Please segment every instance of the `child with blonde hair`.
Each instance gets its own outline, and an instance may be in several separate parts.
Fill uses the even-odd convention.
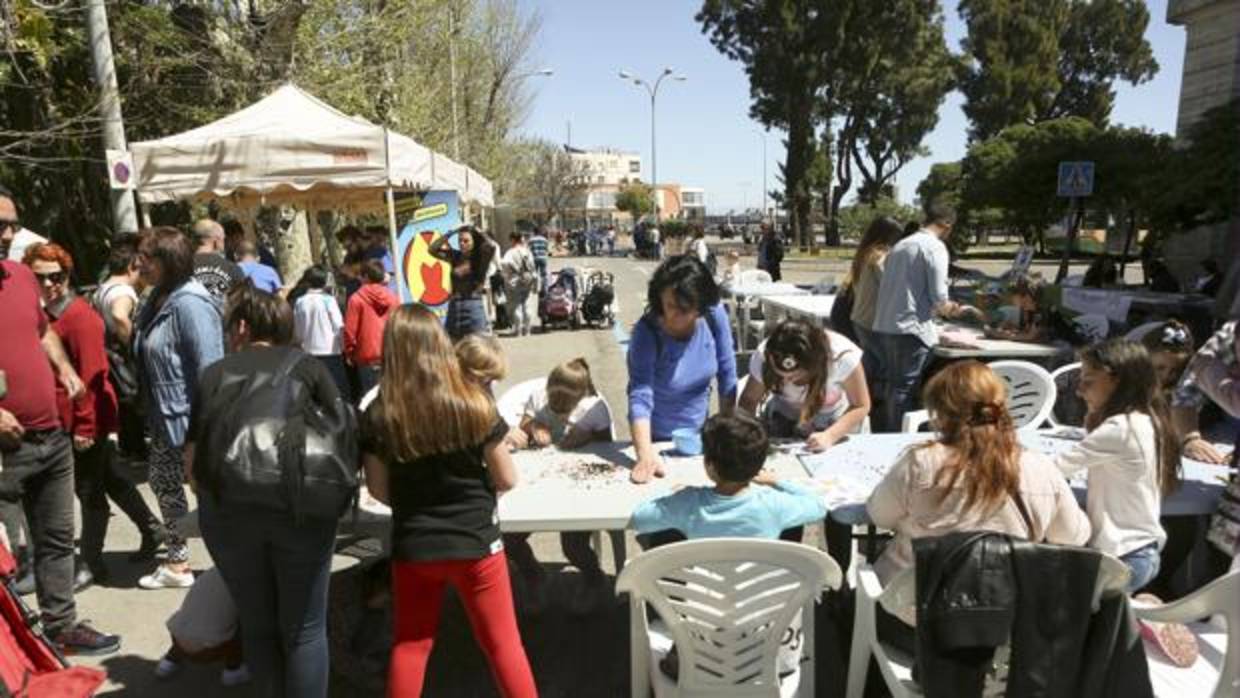
[[[493,385],[507,376],[508,366],[506,357],[498,340],[491,335],[471,334],[456,342],[455,351],[463,373],[467,379],[481,386],[493,394]]]
[[[519,427],[509,433],[509,441],[518,448],[538,448],[554,445],[562,449],[578,448],[592,441],[611,441],[612,418],[609,408],[595,390],[588,363],[581,357],[557,365],[548,376],[546,386],[533,392],[527,401]],[[584,582],[572,610],[584,613],[593,608],[605,581],[597,555],[590,546],[589,532],[562,532],[560,536],[562,549],[567,560],[581,572]],[[505,548],[514,567],[521,573],[526,585],[528,610],[536,612],[544,605],[546,575],[528,542],[528,534],[509,534],[504,537]]]

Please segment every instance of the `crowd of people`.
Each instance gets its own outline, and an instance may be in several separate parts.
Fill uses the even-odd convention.
[[[0,514],[9,546],[23,548],[47,634],[67,654],[114,653],[122,640],[77,620],[74,589],[109,574],[102,557],[111,498],[143,533],[134,560],[158,562],[138,583],[143,589],[190,588],[181,609],[168,623],[171,647],[155,671],[165,678],[193,659],[224,659],[223,683],[260,682],[269,695],[326,696],[328,679],[327,600],[335,527],[363,476],[370,495],[392,507],[390,589],[394,624],[388,695],[420,695],[448,587],[455,589],[503,696],[538,694],[516,620],[510,573],[515,571],[529,595],[545,594],[544,571],[524,535],[501,534],[497,497],[520,485],[512,451],[554,445],[567,450],[614,438],[615,417],[596,389],[588,361],[579,358],[549,368],[544,386],[531,393],[515,425],[501,418],[492,389],[508,373],[504,349],[492,336],[482,294],[496,265],[510,298],[522,298],[545,282],[547,239],[516,235],[503,255],[489,235],[466,225],[433,243],[431,254],[451,265],[452,291],[445,318],[395,297],[385,236],[351,231],[343,276],[315,266],[287,289],[255,240],[205,219],[186,231],[160,226],[112,243],[106,279],[89,300],[74,295],[72,254],[53,242],[34,243],[9,260],[20,218],[12,194],[0,189],[0,320],[9,333],[0,373]],[[934,440],[905,452],[868,500],[870,520],[896,534],[876,565],[885,580],[913,564],[912,539],[977,528],[1094,549],[1116,556],[1129,568],[1131,592],[1153,581],[1170,552],[1160,501],[1179,486],[1180,455],[1224,461],[1194,424],[1206,400],[1240,417],[1237,323],[1226,322],[1199,351],[1180,323],[1168,322],[1143,343],[1113,338],[1082,348],[1079,394],[1086,406],[1084,439],[1054,460],[1021,448],[999,377],[981,362],[955,362],[922,385],[939,318],[981,317],[981,311],[948,298],[946,238],[955,222],[951,210],[933,207],[916,231],[882,219],[867,231],[852,267],[851,336],[798,319],[778,322],[741,369],[717,278],[736,274],[737,258],[714,270],[698,248],[662,261],[653,273],[627,349],[627,417],[636,457],[629,477],[640,485],[667,473],[657,445],[685,430],[700,433],[708,486],[684,488],[638,506],[630,524],[648,547],[681,537],[800,538],[799,528],[827,517],[821,497],[764,469],[771,438],[798,439],[811,451],[829,450],[870,417],[877,429],[898,429],[903,413],[922,403],[933,418]],[[564,533],[562,551],[584,578],[584,607],[607,579],[585,533]],[[189,508],[186,485],[195,491],[200,529],[214,568],[196,578],[182,525]],[[1240,512],[1223,511],[1209,529],[1219,567],[1231,561],[1240,528]],[[119,469],[118,450],[145,461],[158,517]],[[1033,337],[1044,325],[1033,306],[1019,305],[1027,319],[1007,331]],[[1089,497],[1080,509],[1064,477],[1085,470]],[[783,247],[769,228],[762,263],[777,270]],[[912,637],[907,619],[888,618],[884,632],[899,643]],[[75,555],[72,494],[80,500],[84,520]],[[343,308],[332,290],[334,278],[348,295]],[[1036,298],[1036,289],[1021,286],[1013,294]]]

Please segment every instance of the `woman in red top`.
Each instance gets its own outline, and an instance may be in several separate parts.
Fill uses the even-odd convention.
[[[153,551],[157,544],[157,520],[131,481],[115,471],[109,436],[116,433],[119,425],[116,396],[110,381],[103,320],[86,301],[73,293],[69,282],[74,266],[73,259],[66,250],[54,243],[33,246],[26,251],[24,263],[31,268],[39,284],[44,306],[52,328],[61,339],[70,361],[85,385],[85,394],[72,402],[63,387],[57,384],[57,401],[62,426],[73,437],[75,489],[82,510],[81,557],[87,568],[77,572],[77,586],[83,586],[93,580],[102,582],[109,575],[101,557],[110,514],[107,498],[111,496],[142,533],[143,549]]]

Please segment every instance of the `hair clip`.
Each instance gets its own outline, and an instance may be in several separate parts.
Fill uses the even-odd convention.
[[[789,355],[786,355],[779,360],[779,364],[782,369],[786,371],[791,371],[796,369],[798,364],[795,358]]]
[[[1163,330],[1162,343],[1169,346],[1178,347],[1185,346],[1188,342],[1188,338],[1186,330],[1182,328],[1170,325],[1166,325]]]

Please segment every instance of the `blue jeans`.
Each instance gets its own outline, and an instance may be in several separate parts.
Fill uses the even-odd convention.
[[[880,350],[885,382],[882,409],[884,426],[890,431],[900,431],[904,414],[915,409],[925,371],[931,357],[931,348],[924,344],[915,335],[903,335],[874,332],[873,337]]]
[[[482,297],[460,297],[454,296],[450,301],[447,314],[446,327],[449,335],[454,342],[471,334],[486,334],[490,332],[490,327]]]
[[[336,529],[335,520],[307,519],[298,525],[286,514],[217,502],[207,493],[199,499],[199,518],[203,539],[233,597],[238,610],[245,659],[260,688],[260,694],[293,698],[325,698],[328,693],[329,655],[326,618],[331,559]]]
[[[1160,554],[1156,543],[1151,543],[1119,557],[1129,567],[1131,574],[1127,589],[1128,593],[1133,593],[1143,588],[1157,576],[1161,564]]]

